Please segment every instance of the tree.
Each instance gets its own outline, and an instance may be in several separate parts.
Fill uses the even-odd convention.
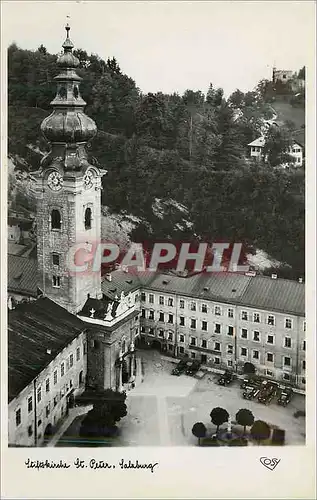
[[[196,422],[198,423],[195,423],[192,429],[192,432],[194,436],[198,438],[198,442],[200,446],[200,439],[206,436],[206,429],[205,425],[201,422]]]
[[[301,79],[305,80],[305,66],[304,66],[299,70],[298,74],[298,78]]]
[[[244,93],[242,92],[238,89],[236,89],[230,96],[228,100],[228,102],[232,107],[237,108],[241,108],[243,104],[244,98]]]
[[[266,156],[268,161],[271,166],[278,166],[289,162],[293,162],[294,160],[292,156],[289,153],[292,142],[291,132],[285,127],[270,127],[267,132],[265,138],[265,144],[263,150],[264,156]]]
[[[87,403],[93,403],[93,409],[89,411],[87,415],[82,422],[80,431],[80,435],[86,437],[102,437],[115,434],[116,430],[116,423],[127,414],[127,408],[125,402],[126,398],[126,394],[108,389],[104,391],[99,391],[87,393],[81,399]]]
[[[252,412],[250,410],[246,409],[241,409],[237,412],[236,416],[236,420],[238,424],[243,426],[244,428],[244,433],[245,435],[247,425],[248,426],[252,426],[252,425],[254,422],[254,416]]]
[[[245,362],[243,370],[244,374],[251,375],[255,374],[255,367],[252,363],[248,362]]]
[[[248,444],[248,440],[245,438],[241,437],[237,437],[229,441],[228,445],[231,446],[247,446]]]
[[[269,438],[271,430],[269,426],[265,421],[264,421],[259,420],[255,421],[251,428],[250,433],[253,439],[255,439],[260,445],[260,442]]]
[[[228,422],[229,416],[228,411],[220,407],[216,407],[211,411],[210,415],[212,423],[217,426],[217,434],[219,429],[219,428],[224,422]]]

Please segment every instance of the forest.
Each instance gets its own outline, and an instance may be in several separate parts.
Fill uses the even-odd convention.
[[[267,162],[251,162],[247,145],[261,135],[262,122],[274,115],[274,100],[288,97],[293,106],[304,106],[304,92],[295,96],[287,85],[275,85],[267,80],[261,80],[254,89],[244,93],[238,89],[226,99],[222,89],[209,85],[208,93],[188,89],[184,94],[142,93],[134,80],[123,72],[114,56],[105,61],[95,54],[89,55],[79,48],[73,52],[80,60],[78,74],[82,77],[81,94],[87,104],[86,111],[97,123],[98,133],[88,150],[92,161],[99,163],[109,172],[104,178],[102,202],[114,214],[125,213],[134,215],[143,221],[130,233],[133,241],[172,239],[178,241],[241,242],[250,248],[261,249],[283,264],[279,274],[289,278],[304,277],[305,205],[305,168],[277,168],[285,159],[295,125],[289,122],[275,130],[268,131]],[[54,77],[58,74],[57,55],[50,54],[42,44],[36,51],[24,50],[13,44],[8,48],[8,152],[12,157],[24,159],[31,170],[39,168],[42,155],[49,147],[41,136],[40,123],[51,111],[50,103],[56,92]],[[171,204],[162,218],[152,209],[156,199],[171,200],[186,207],[189,224],[185,227],[179,224],[184,215]],[[26,197],[21,203],[29,203]]]

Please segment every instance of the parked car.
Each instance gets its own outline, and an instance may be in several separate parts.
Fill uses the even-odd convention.
[[[186,360],[180,360],[176,367],[172,370],[172,374],[178,376],[185,372],[186,368],[188,364],[188,361]]]
[[[232,383],[233,379],[233,374],[231,371],[227,370],[226,372],[219,377],[218,382],[219,385],[228,385]]]
[[[251,386],[247,386],[249,387],[246,387],[242,394],[244,399],[250,399],[252,398],[251,394],[253,393],[254,389],[255,388]]]
[[[186,372],[187,375],[193,375],[197,373],[200,368],[201,364],[198,360],[195,360],[187,367]]]
[[[278,399],[277,402],[280,405],[285,406],[289,403],[293,396],[293,392],[292,389],[288,388],[284,388],[280,394]]]
[[[260,389],[256,387],[251,387],[250,389],[243,392],[243,397],[250,400],[257,397],[259,395],[260,391]]]
[[[277,390],[277,386],[270,383],[268,383],[265,387],[265,388],[261,390],[259,395],[258,397],[258,401],[261,403],[265,404],[269,404],[272,400],[276,394]]]

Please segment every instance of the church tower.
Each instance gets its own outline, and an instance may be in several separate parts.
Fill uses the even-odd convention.
[[[95,122],[84,113],[85,103],[80,94],[79,85],[81,79],[76,72],[79,61],[72,52],[74,46],[69,37],[70,26],[66,25],[66,39],[63,45],[64,52],[59,57],[57,62],[61,72],[55,78],[57,85],[57,93],[51,104],[54,111],[41,123],[41,131],[50,145],[50,151],[42,160],[41,167],[36,176],[37,202],[37,250],[39,281],[38,286],[46,296],[71,312],[75,314],[82,308],[88,297],[101,299],[101,270],[78,272],[70,271],[69,262],[70,253],[78,243],[91,245],[92,251],[100,241],[101,195],[101,178],[107,172],[89,163],[86,147],[87,143],[95,136],[97,129]]]

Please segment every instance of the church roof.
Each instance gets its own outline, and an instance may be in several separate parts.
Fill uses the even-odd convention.
[[[37,261],[33,259],[27,257],[16,255],[9,254],[8,257],[8,284],[7,282],[8,291],[18,293],[29,295],[36,297],[37,295],[38,276],[37,275]]]
[[[55,358],[57,354],[78,336],[85,328],[84,323],[77,317],[47,298],[40,298],[34,302],[17,305],[16,309],[8,310],[8,396],[9,402],[17,396],[24,388],[28,386],[37,375]]]

